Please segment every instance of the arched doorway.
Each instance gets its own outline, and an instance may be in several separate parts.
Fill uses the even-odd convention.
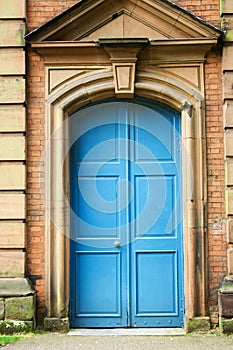
[[[182,211],[181,130],[181,121],[179,113],[163,104],[136,99],[128,101],[110,101],[94,105],[80,110],[70,118],[70,137],[72,146],[70,154],[71,230],[70,275],[70,319],[72,327],[179,327],[184,324],[183,287],[183,234]]]

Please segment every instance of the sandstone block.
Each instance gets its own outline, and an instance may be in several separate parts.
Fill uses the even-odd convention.
[[[0,164],[0,190],[24,190],[25,188],[25,175],[26,177],[25,165],[20,165],[14,164],[8,165]]]
[[[226,157],[231,156],[233,156],[233,129],[231,130],[227,130],[225,133],[225,153]]]
[[[0,219],[25,219],[25,214],[26,216],[25,209],[25,195],[20,193],[21,194],[11,193],[0,193]]]
[[[25,52],[24,50],[19,48],[20,49],[8,49],[0,50],[0,74],[3,75],[21,75],[25,74]]]
[[[31,284],[27,278],[1,278],[0,281],[0,296],[3,297],[10,297],[34,295],[36,293],[35,292],[32,288]]]
[[[9,18],[17,18],[17,19],[26,17],[25,16],[25,8],[26,0],[1,0],[0,3],[0,18],[8,19]]]
[[[0,221],[0,248],[24,248],[25,246],[25,224],[21,222],[8,222]]]
[[[232,186],[233,184],[233,161],[226,161],[226,185],[228,186]]]
[[[25,254],[24,252],[16,251],[0,251],[0,267],[1,265],[0,273],[0,277],[24,277],[25,263]]]
[[[23,136],[9,136],[1,135],[0,138],[0,160],[6,160],[4,161],[15,160],[25,160],[25,137]]]
[[[228,243],[233,243],[233,221],[231,218],[229,221],[228,219],[227,227],[228,239]]]
[[[8,78],[2,78],[0,81],[0,103],[24,103],[25,101],[25,79],[21,78],[16,78],[10,77]]]
[[[18,297],[6,298],[5,301],[5,319],[8,320],[18,320],[29,321],[33,319],[34,317],[34,300],[33,296],[29,296],[25,297]]]
[[[233,127],[233,117],[232,119],[233,111],[233,101],[229,100],[227,100],[224,105],[224,126],[230,128],[228,127]]]
[[[225,72],[225,74],[223,76],[223,98],[226,99],[232,99],[233,97],[233,72]]]
[[[16,21],[12,21],[8,20],[10,21],[0,21],[0,46],[9,47],[15,46],[19,47],[19,46],[23,47],[24,45],[25,24],[22,20]]]
[[[233,191],[228,190],[227,192],[226,190],[226,214],[229,215],[233,215]]]
[[[221,0],[222,7],[221,10],[222,10],[222,14],[233,14],[233,4],[232,0]]]
[[[227,251],[228,255],[228,274],[231,275],[233,274],[233,249],[228,249],[228,253]],[[233,298],[232,301],[233,303]],[[233,315],[232,316],[233,318]]]
[[[5,105],[7,106],[0,106],[0,132],[21,132],[25,131],[25,114],[26,114],[24,106],[10,106]]]

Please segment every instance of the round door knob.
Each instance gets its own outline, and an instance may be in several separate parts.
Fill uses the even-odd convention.
[[[114,244],[115,247],[120,247],[120,242],[119,241],[115,241]]]

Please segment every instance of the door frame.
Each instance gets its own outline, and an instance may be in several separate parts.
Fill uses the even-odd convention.
[[[204,98],[201,90],[194,92],[193,85],[186,80],[182,82],[170,73],[155,69],[147,71],[138,69],[136,74],[135,95],[161,102],[177,110],[181,115],[182,151],[183,204],[184,212],[183,228],[184,242],[184,284],[185,306],[185,321],[196,316],[207,316],[207,261],[206,222],[205,218],[206,204],[206,173],[204,115],[203,102]],[[46,208],[47,212],[46,233],[46,273],[47,277],[46,292],[47,320],[52,318],[57,320],[68,319],[69,299],[69,221],[70,214],[69,199],[69,160],[67,156],[70,147],[68,121],[69,117],[83,106],[109,98],[115,98],[114,81],[112,73],[109,69],[101,70],[94,68],[85,80],[81,79],[77,76],[69,82],[65,80],[55,92],[48,94],[46,104],[47,136],[47,145],[45,154],[46,174]],[[203,77],[203,63],[199,63],[200,75],[202,80],[200,85],[204,86]],[[49,77],[49,70],[47,66],[46,71]],[[163,85],[166,79],[166,86]]]
[[[119,104],[118,114],[120,110],[124,115],[126,109],[130,115],[132,119],[129,123],[130,127],[134,124],[130,124],[134,118],[132,118],[132,114],[135,108],[137,110],[141,108],[144,108],[140,114],[144,118],[148,109],[154,115],[150,115],[150,121],[146,129],[149,133],[148,126],[155,122],[155,126],[157,126],[158,121],[156,117],[162,115],[164,120],[166,120],[166,127],[170,124],[166,118],[168,116],[175,119],[173,120],[173,127],[176,130],[173,135],[175,144],[171,151],[174,152],[173,166],[178,169],[174,187],[179,188],[175,197],[179,204],[177,213],[180,212],[182,196],[182,186],[181,169],[182,169],[180,148],[181,128],[181,121],[180,114],[173,109],[169,108],[165,105],[157,102],[142,98],[137,98],[133,99],[110,99],[89,105],[82,108],[72,116],[69,118],[70,122],[69,129],[72,135],[70,140],[72,145],[76,142],[76,138],[82,136],[92,130],[93,125],[98,127],[102,126],[101,120],[97,120],[95,114],[101,111],[101,116],[103,115],[103,124],[108,123],[108,117],[109,113],[103,114],[106,107],[115,108],[116,104]],[[115,254],[119,253],[119,250],[114,248],[113,243],[114,239],[111,240],[112,245],[107,250],[96,248],[98,249],[87,247],[85,243],[70,240],[70,252],[71,256],[70,271],[70,286],[71,290],[70,295],[70,318],[71,326],[75,328],[74,324],[80,324],[80,327],[85,327],[84,324],[87,324],[89,319],[89,323],[87,327],[96,327],[96,324],[102,322],[100,327],[102,328],[105,323],[107,328],[111,321],[111,327],[136,327],[131,320],[131,315],[135,322],[140,318],[135,309],[135,314],[134,316],[132,302],[136,294],[132,291],[136,289],[131,289],[130,285],[135,283],[136,274],[132,273],[135,266],[135,262],[132,264],[138,253],[150,253],[154,252],[158,253],[171,253],[174,251],[170,246],[170,249],[161,248],[161,250],[157,247],[158,237],[157,237],[156,248],[148,245],[148,241],[143,251],[138,245],[138,240],[136,244],[137,246],[132,254],[130,246],[131,240],[127,248],[123,249],[125,254],[127,255],[127,263],[125,257],[123,262],[118,264],[127,266],[124,272],[129,276],[121,276],[122,280],[127,281],[128,285],[123,293],[122,307],[125,301],[125,309],[121,309],[121,314],[112,319],[106,315],[102,316],[85,316],[83,315],[79,317],[75,315],[75,305],[80,307],[79,303],[76,299],[76,295],[78,294],[79,286],[77,283],[76,267],[78,269],[75,261],[78,256],[85,256],[86,253],[108,253]],[[149,317],[149,315],[145,316],[146,315],[141,316],[141,320],[144,316],[144,321],[139,321],[141,326],[136,325],[139,327],[152,327],[153,322],[152,318],[157,319],[157,324],[161,327],[160,323],[166,323],[166,319],[170,318],[168,323],[172,327],[182,327],[184,320],[184,284],[183,249],[183,228],[180,223],[182,219],[178,216],[177,228],[173,228],[177,234],[169,240],[167,235],[162,239],[168,239],[170,245],[174,248],[174,238],[176,238],[176,245],[177,249],[174,261],[174,271],[177,271],[177,279],[174,283],[176,286],[177,304],[176,315],[163,315],[163,311],[158,315]],[[70,152],[70,172],[71,200],[72,206],[74,208],[78,194],[74,195],[76,183],[75,177],[77,176],[77,168],[76,168],[78,160],[75,158],[75,153],[79,151],[75,147],[75,151]],[[87,128],[85,129],[79,125],[78,116],[85,118],[84,115],[88,116],[88,121],[81,126],[87,125]],[[132,140],[133,134],[134,132],[124,129],[124,136],[118,136],[120,137],[127,137],[131,133],[131,138],[127,139],[127,143],[129,148],[129,140]],[[76,235],[77,226],[71,223],[71,236]],[[75,209],[71,209],[71,221],[76,222],[74,217],[72,221],[72,217],[76,215]],[[90,115],[95,118],[94,124],[90,122]],[[80,244],[84,244],[85,248],[78,248]],[[133,281],[129,282],[130,274]],[[143,325],[143,322],[150,325],[147,326]],[[127,325],[123,323],[127,319]],[[163,137],[160,134],[156,137]],[[133,224],[128,223],[130,227]],[[121,290],[120,294],[123,289],[123,284]],[[132,148],[131,144],[131,151],[133,154]],[[129,149],[126,153],[130,153]],[[156,236],[153,236],[152,241]],[[158,240],[161,241],[162,237]],[[81,134],[77,130],[80,130]],[[83,172],[82,176],[85,176]],[[172,324],[174,320],[174,326]],[[113,247],[114,250],[110,249]],[[120,255],[123,253],[122,250]],[[129,234],[128,229],[127,232]]]

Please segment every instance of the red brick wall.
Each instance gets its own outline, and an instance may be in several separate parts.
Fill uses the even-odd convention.
[[[40,320],[45,314],[45,237],[44,233],[45,225],[44,196],[41,187],[43,183],[43,173],[42,154],[45,142],[44,99],[44,85],[45,87],[43,61],[35,52],[28,50],[28,70],[27,107],[28,111],[27,120],[27,164],[28,168],[27,179],[27,220],[28,224],[27,255],[27,273],[35,285],[37,292],[37,313]],[[208,269],[209,283],[209,305],[212,321],[217,323],[217,291],[226,273],[226,246],[224,196],[225,187],[224,180],[223,120],[222,109],[221,56],[220,52],[210,53],[205,68],[206,100],[206,117],[208,194],[208,243],[209,265]],[[28,30],[34,29],[77,2],[71,1],[27,0],[27,22]],[[176,3],[215,25],[219,26],[219,0],[172,0]]]
[[[37,311],[42,317],[45,311],[45,237],[44,233],[45,229],[45,219],[43,181],[43,153],[45,142],[45,121],[44,98],[45,100],[44,89],[45,84],[44,77],[44,68],[42,58],[35,53],[30,51],[28,54],[27,77],[27,260],[26,271],[35,286],[37,293]]]
[[[79,1],[71,0],[27,0],[27,22],[28,30],[30,31],[40,26],[51,19],[67,9],[77,3]]]
[[[209,253],[209,306],[212,317],[216,322],[218,317],[217,304],[217,290],[227,272],[227,264],[226,251],[227,247],[226,242],[225,211],[225,188],[224,165],[223,115],[222,106],[222,96],[221,61],[220,54],[214,53],[208,57],[205,69],[206,97],[206,126],[207,148],[207,167],[208,205],[208,231]]]
[[[172,2],[173,2],[180,6],[199,17],[215,26],[219,26],[220,20],[220,15],[219,17],[220,9],[220,0],[172,0]]]

